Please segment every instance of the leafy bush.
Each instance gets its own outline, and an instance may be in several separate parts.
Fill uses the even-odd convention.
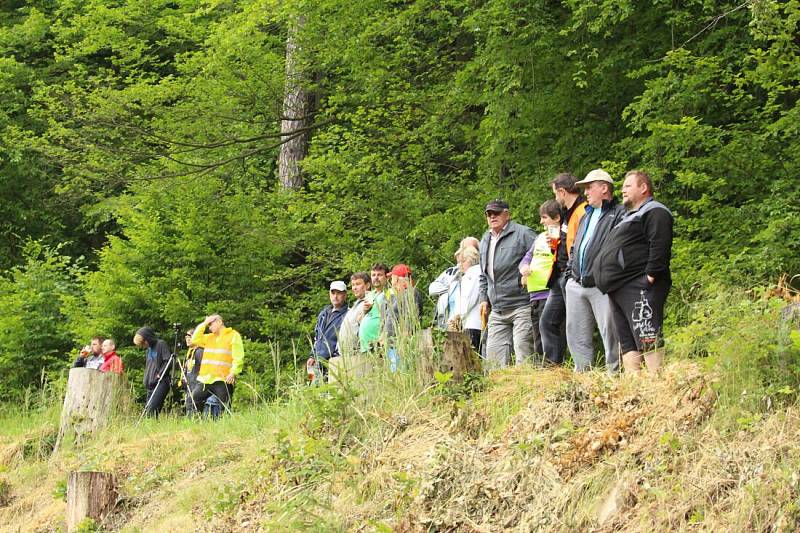
[[[41,384],[43,372],[64,366],[67,354],[72,344],[72,336],[64,310],[66,306],[77,299],[81,288],[77,278],[82,270],[68,258],[59,254],[57,248],[52,248],[35,241],[29,241],[24,248],[25,263],[10,270],[0,279],[0,314],[3,318],[3,325],[0,329],[0,373],[4,377],[0,383],[0,400],[17,399],[28,386]]]
[[[793,402],[800,396],[800,314],[796,310],[797,304],[789,304],[783,299],[775,297],[771,288],[761,288],[748,291],[730,288],[720,284],[711,284],[704,288],[696,301],[688,305],[686,323],[669,336],[669,347],[677,356],[705,358],[709,366],[719,371],[719,403],[735,415],[760,412]]]

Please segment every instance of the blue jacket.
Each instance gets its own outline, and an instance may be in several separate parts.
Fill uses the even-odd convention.
[[[315,332],[313,352],[315,358],[327,360],[333,357],[339,356],[338,341],[338,332],[348,309],[346,305],[338,309],[334,309],[332,305],[328,305],[318,315],[314,332]]]

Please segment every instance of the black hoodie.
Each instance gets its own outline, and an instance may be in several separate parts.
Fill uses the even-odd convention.
[[[166,369],[166,365],[170,358],[170,349],[166,342],[157,338],[154,330],[149,327],[142,327],[135,333],[142,337],[147,343],[148,347],[146,350],[146,362],[144,376],[144,385],[146,389],[154,389],[156,386],[160,377],[160,372],[164,369],[170,374],[163,379],[169,383],[171,380],[171,369]]]

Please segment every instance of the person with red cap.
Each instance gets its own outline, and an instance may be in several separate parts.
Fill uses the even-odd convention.
[[[421,294],[414,284],[412,277],[412,270],[406,265],[401,263],[394,266],[391,271],[392,295],[385,301],[386,308],[383,314],[387,343],[387,357],[390,363],[390,370],[394,372],[398,369],[399,357],[397,350],[396,339],[399,333],[405,336],[413,334],[419,326],[419,320],[422,315],[423,301]]]

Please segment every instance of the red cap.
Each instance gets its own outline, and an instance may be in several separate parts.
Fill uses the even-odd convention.
[[[391,274],[400,277],[411,277],[412,273],[411,269],[406,265],[401,263],[396,265],[392,268]]]

